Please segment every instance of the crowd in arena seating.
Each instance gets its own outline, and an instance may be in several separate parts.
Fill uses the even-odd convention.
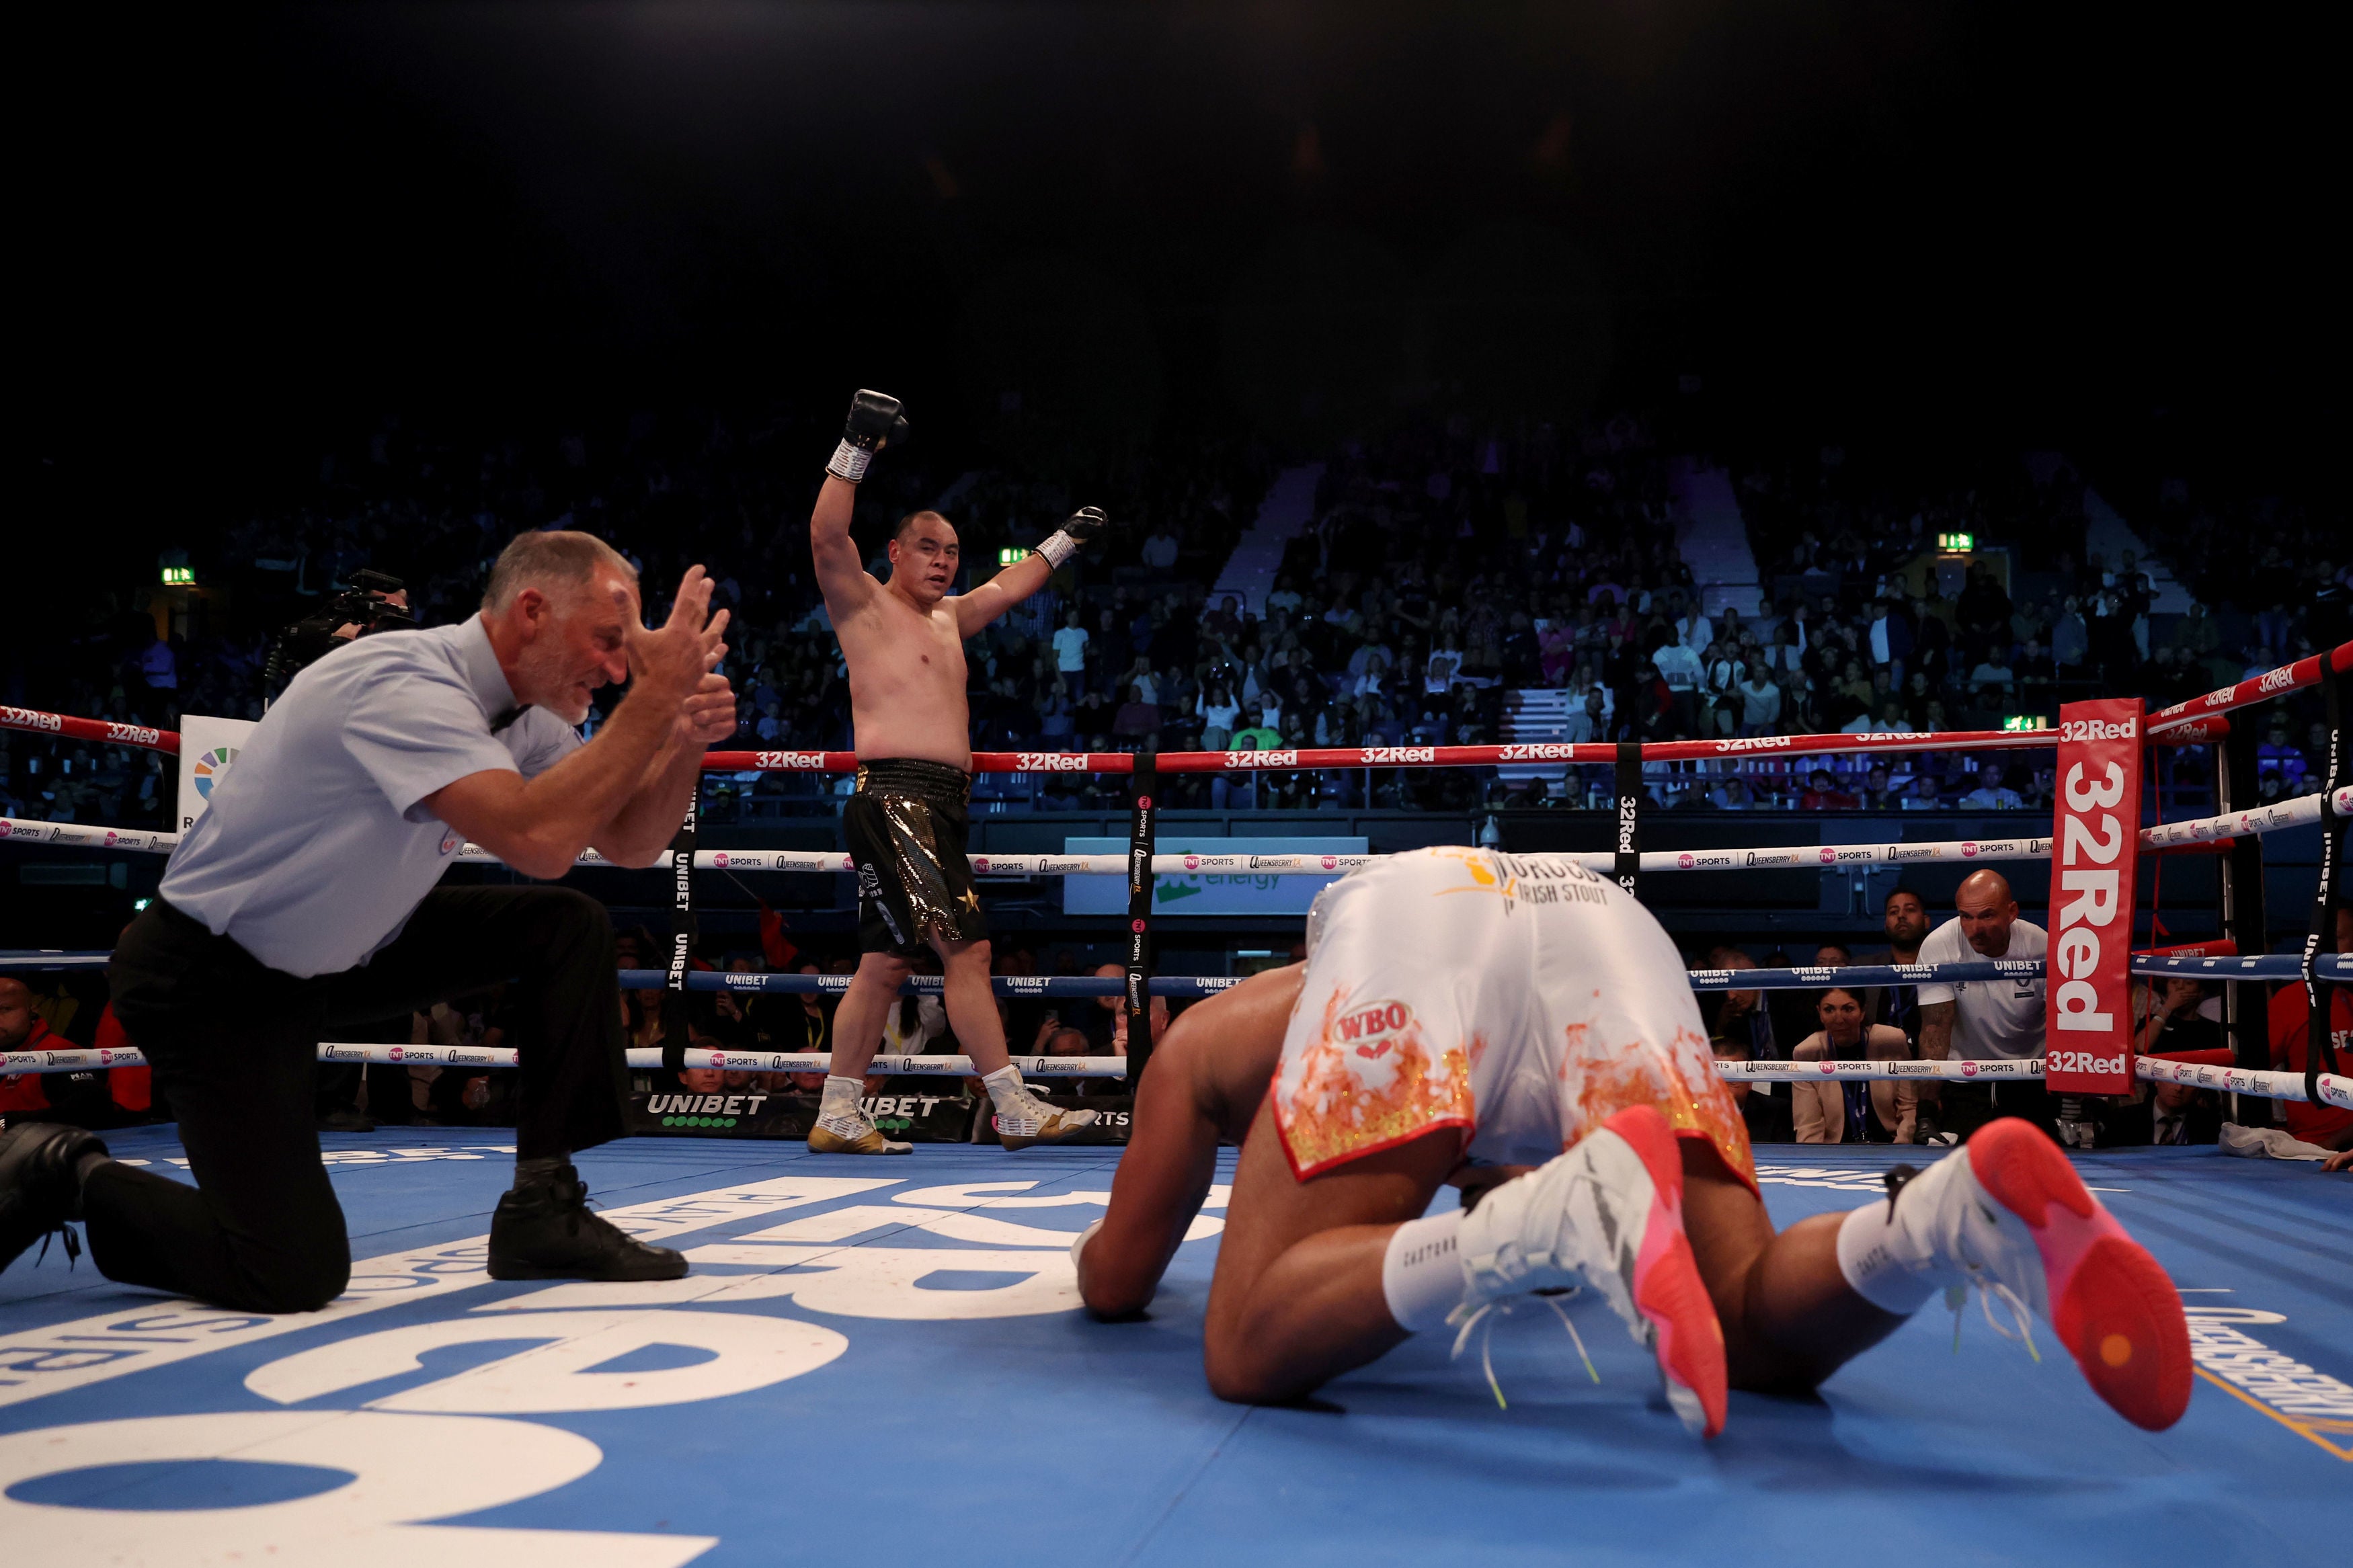
[[[1461,420],[1417,422],[1330,452],[1314,517],[1260,603],[1209,591],[1268,488],[1272,458],[1244,442],[1194,442],[1072,481],[925,470],[918,451],[877,468],[861,498],[861,537],[917,505],[939,504],[961,530],[969,582],[1046,532],[1073,503],[1103,504],[1120,526],[969,648],[974,743],[983,750],[1103,751],[1471,743],[1500,740],[1511,691],[1565,692],[1566,741],[1651,740],[1996,728],[2097,692],[2138,692],[2157,703],[2195,694],[2340,639],[2353,566],[2326,524],[2293,508],[2194,509],[2170,490],[2153,534],[2200,600],[2182,615],[2158,613],[2139,562],[2084,552],[2083,483],[2063,467],[2039,484],[2018,464],[1943,489],[1862,476],[1841,450],[1735,464],[1738,495],[1765,580],[1755,605],[1709,605],[1676,546],[1670,452],[1635,418],[1499,434]],[[849,742],[845,675],[807,563],[804,515],[818,432],[786,421],[638,416],[609,438],[465,444],[387,426],[323,462],[310,500],[186,545],[200,595],[182,636],[164,636],[127,586],[91,608],[87,628],[35,668],[6,671],[11,702],[168,728],[183,711],[257,717],[272,635],[364,565],[399,574],[424,625],[469,613],[491,556],[519,528],[565,525],[600,532],[640,563],[654,604],[689,562],[710,563],[733,615],[743,750],[841,749]],[[1659,805],[1716,809],[1997,809],[2048,805],[2049,771],[1994,753],[1947,752],[1661,768],[1651,782]],[[1606,781],[1572,771],[1511,783],[1460,771],[1284,772],[1171,781],[1166,805],[1277,808],[1321,803],[1429,809],[1583,805]],[[0,809],[16,816],[142,826],[161,823],[174,784],[157,753],[0,731]],[[2262,739],[2265,793],[2296,793],[2321,754],[2309,704],[2275,710]],[[715,816],[827,808],[819,778],[749,773],[711,781]],[[1124,797],[1119,779],[1067,774],[983,782],[982,792],[1042,807],[1113,805]],[[1957,577],[1936,567],[1936,539],[1955,531],[2013,547]]]

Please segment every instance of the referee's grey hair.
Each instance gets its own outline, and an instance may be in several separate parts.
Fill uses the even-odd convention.
[[[501,552],[492,568],[482,601],[485,610],[504,610],[525,587],[536,587],[553,596],[555,588],[581,588],[590,584],[600,571],[612,570],[634,586],[638,574],[629,563],[608,544],[588,533],[566,531],[537,531],[518,535]]]

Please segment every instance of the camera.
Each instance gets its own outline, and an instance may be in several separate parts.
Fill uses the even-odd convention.
[[[348,585],[317,613],[281,630],[274,640],[264,673],[265,693],[273,700],[301,670],[343,644],[379,631],[415,628],[417,622],[405,607],[390,601],[406,589],[403,580],[371,569],[353,573]]]

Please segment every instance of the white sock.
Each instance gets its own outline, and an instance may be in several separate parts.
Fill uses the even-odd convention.
[[[863,1082],[861,1079],[842,1078],[829,1074],[825,1078],[818,1123],[828,1131],[846,1137],[854,1137],[869,1129],[870,1125],[862,1111]]]
[[[1909,1181],[1894,1201],[1880,1200],[1849,1213],[1839,1231],[1836,1250],[1841,1272],[1856,1293],[1879,1309],[1904,1317],[1916,1311],[1952,1278],[1952,1268],[1938,1254],[1932,1220],[1949,1184],[1962,1176],[1966,1156],[1957,1152],[1940,1160]]]
[[[1425,1331],[1442,1326],[1451,1311],[1463,1300],[1467,1287],[1456,1237],[1464,1215],[1460,1208],[1400,1225],[1388,1240],[1382,1260],[1382,1289],[1388,1310],[1399,1326],[1412,1331]]]

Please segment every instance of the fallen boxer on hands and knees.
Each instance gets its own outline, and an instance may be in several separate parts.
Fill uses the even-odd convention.
[[[1080,510],[1027,557],[966,595],[950,593],[962,563],[955,530],[937,511],[919,510],[902,520],[890,542],[888,584],[866,573],[850,532],[857,488],[875,453],[906,436],[896,398],[859,391],[811,518],[815,570],[848,668],[857,760],[856,792],[845,806],[844,827],[859,879],[861,961],[835,1016],[832,1061],[808,1146],[816,1152],[908,1153],[911,1145],[886,1140],[861,1110],[862,1077],[879,1047],[887,1014],[912,972],[910,960],[928,946],[941,958],[948,1024],[978,1069],[993,1102],[1000,1141],[1008,1150],[1062,1141],[1094,1121],[1095,1111],[1058,1110],[1035,1097],[1011,1064],[991,984],[987,928],[965,849],[971,761],[964,642],[1045,585],[1053,571],[1107,525],[1099,510]]]
[[[1759,1198],[1743,1125],[1713,1067],[1685,971],[1656,920],[1612,883],[1570,863],[1447,847],[1388,858],[1327,889],[1310,917],[1306,963],[1254,979],[1182,1015],[1146,1072],[1107,1214],[1073,1246],[1085,1302],[1108,1318],[1142,1309],[1209,1188],[1219,1135],[1243,1141],[1209,1299],[1204,1356],[1212,1390],[1238,1402],[1291,1401],[1420,1332],[1458,1323],[1512,1296],[1589,1285],[1656,1355],[1670,1403],[1687,1425],[1713,1435],[1723,1426],[1726,1386],[1783,1393],[1810,1389],[1939,1293],[1976,1287],[2052,1323],[2099,1395],[2137,1425],[2161,1430],[2186,1408],[2191,1372],[2180,1300],[2161,1268],[2091,1196],[2054,1142],[2021,1121],[1989,1124],[1958,1153],[1893,1184],[1889,1198],[1774,1232]],[[1468,1207],[1424,1216],[1440,1184],[1462,1181]]]

